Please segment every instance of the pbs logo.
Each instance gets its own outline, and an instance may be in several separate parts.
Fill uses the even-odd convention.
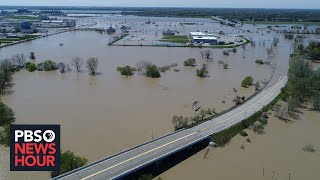
[[[20,139],[23,138],[23,142],[41,142],[42,140],[48,143],[52,142],[55,140],[56,136],[54,131],[50,130],[44,130],[46,131],[38,130],[33,131],[31,130],[15,130],[15,142],[19,142]]]

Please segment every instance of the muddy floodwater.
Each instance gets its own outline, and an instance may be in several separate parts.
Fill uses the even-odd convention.
[[[286,180],[291,179],[299,179],[312,180],[319,179],[320,153],[319,155],[320,145],[319,137],[320,135],[320,113],[306,110],[303,110],[303,116],[298,120],[293,120],[287,123],[276,118],[272,115],[268,121],[268,124],[265,129],[265,134],[258,135],[249,130],[246,130],[252,143],[247,142],[245,137],[238,135],[232,139],[231,143],[224,148],[210,149],[206,157],[204,158],[207,149],[203,150],[171,169],[161,175],[162,179],[181,179],[192,180],[200,178],[202,179],[247,180],[252,179],[256,180],[277,179]],[[305,152],[301,149],[307,144],[311,144],[317,151],[313,153]],[[245,149],[239,148],[243,145]]]
[[[194,114],[191,106],[192,102],[198,100],[203,108],[215,108],[217,112],[224,110],[234,105],[232,99],[238,94],[247,97],[255,92],[253,88],[244,89],[240,87],[241,80],[246,76],[250,75],[257,81],[269,80],[276,64],[274,80],[287,71],[288,61],[290,50],[290,42],[283,39],[283,35],[272,33],[263,36],[259,34],[247,34],[256,42],[255,46],[248,44],[245,49],[238,47],[236,53],[230,52],[230,56],[222,56],[223,49],[210,49],[213,58],[208,61],[201,58],[200,52],[204,49],[194,48],[138,47],[114,47],[106,46],[111,36],[91,31],[75,31],[56,35],[0,49],[0,55],[1,59],[9,57],[17,53],[23,53],[28,56],[30,52],[35,52],[37,63],[49,59],[58,62],[70,63],[71,58],[77,56],[86,58],[91,57],[99,57],[98,71],[102,74],[94,77],[89,76],[85,66],[79,74],[75,70],[62,74],[58,71],[54,72],[30,72],[23,70],[14,75],[14,93],[3,97],[2,101],[12,108],[16,114],[16,124],[61,124],[61,142],[62,150],[70,150],[81,156],[86,157],[91,162],[118,152],[173,131],[171,121],[172,115],[179,115],[190,116]],[[174,63],[178,63],[179,72],[170,71],[161,73],[161,79],[150,79],[137,74],[128,78],[122,76],[116,70],[117,66],[134,65],[142,60],[151,62],[158,66],[162,66]],[[49,179],[49,173],[43,172],[9,172],[9,149],[1,147],[0,162],[0,179]],[[257,59],[267,60],[266,47],[270,47],[273,36],[279,36],[280,44],[275,50],[275,55],[273,59],[269,59],[271,65],[258,65],[253,62]],[[195,72],[204,62],[208,65],[209,77],[203,79],[196,77]],[[198,67],[183,67],[183,61],[189,58],[193,58],[197,60]],[[229,69],[225,69],[218,61],[223,61],[229,64]],[[178,179],[169,173],[169,179]],[[192,169],[196,172],[201,165]],[[211,174],[215,169],[205,172]],[[232,88],[238,89],[237,93]],[[58,45],[63,42],[63,46]],[[266,44],[262,45],[263,40]]]

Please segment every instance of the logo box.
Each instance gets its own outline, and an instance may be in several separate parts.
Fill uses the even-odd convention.
[[[22,125],[10,125],[10,171],[52,171],[59,170],[60,166],[60,125]]]

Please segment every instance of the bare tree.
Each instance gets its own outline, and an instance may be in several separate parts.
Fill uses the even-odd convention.
[[[12,63],[14,63],[16,65],[20,68],[24,68],[26,64],[26,56],[23,54],[17,54],[13,56],[12,57]]]
[[[141,61],[136,64],[137,70],[139,72],[143,74],[145,74],[146,70],[146,68],[152,65],[152,63],[148,61]]]
[[[80,57],[74,57],[73,59],[72,57],[71,65],[75,67],[78,73],[79,72],[81,71],[81,68],[84,63],[84,59]]]
[[[244,51],[246,50],[246,44],[245,44],[241,46]]]
[[[210,50],[205,50],[204,52],[204,56],[205,56],[207,60],[210,59],[212,54]]]
[[[66,65],[62,62],[61,61],[58,65],[61,73],[63,73],[61,74],[65,73]]]
[[[178,116],[174,115],[172,119],[172,123],[174,127],[175,131],[176,130],[180,129],[188,125],[189,118],[185,117],[184,119],[182,116]]]
[[[67,65],[67,69],[69,72],[72,71],[72,70],[69,65],[68,63]]]
[[[274,37],[273,40],[273,45],[276,47],[279,43],[280,41],[278,37]]]
[[[223,64],[224,69],[228,69],[229,65],[226,63]]]
[[[30,52],[30,56],[28,57],[32,60],[35,60],[36,59],[35,54],[34,52]]]
[[[255,89],[256,91],[260,90],[260,84],[258,80],[255,85]]]
[[[274,115],[280,119],[285,119],[288,114],[288,106],[283,105],[279,104],[276,104],[274,107]]]
[[[270,57],[273,53],[273,48],[271,47],[272,48],[268,48],[266,49],[268,57]]]
[[[97,72],[96,73],[99,62],[98,58],[94,57],[89,57],[91,58],[87,59],[86,64],[86,68],[87,66],[90,75],[95,76]]]
[[[202,51],[200,52],[202,59],[204,56],[204,51]]]

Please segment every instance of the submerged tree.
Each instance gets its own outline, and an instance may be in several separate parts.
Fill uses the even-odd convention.
[[[8,89],[13,86],[12,80],[13,76],[13,66],[12,62],[8,59],[7,59],[0,61],[0,95],[1,95],[7,92]]]
[[[288,114],[288,107],[280,104],[276,104],[274,107],[274,112],[275,110],[274,114],[275,116],[281,119],[285,119]]]
[[[96,75],[99,62],[98,58],[94,57],[89,57],[91,58],[87,59],[86,64],[86,68],[87,66],[90,75],[94,76]]]
[[[61,74],[65,73],[66,65],[62,62],[61,61],[58,65],[61,73],[63,73]]]
[[[274,37],[273,40],[273,44],[275,47],[278,46],[278,45],[280,41],[278,37]]]
[[[147,66],[146,69],[145,75],[148,77],[155,78],[159,78],[161,77],[158,67],[155,65],[149,65],[151,66]]]
[[[83,58],[79,57],[73,57],[71,61],[71,65],[75,67],[78,73],[79,71],[80,73],[83,63],[84,65],[84,61],[85,62]]]
[[[193,66],[191,67],[195,66],[196,62],[196,59],[192,58],[187,59],[189,60],[184,61],[184,66]]]
[[[13,63],[19,67],[20,68],[24,68],[26,64],[26,58],[24,54],[17,54],[13,56],[12,57],[12,63]]]
[[[117,72],[118,70],[121,74],[122,75],[127,76],[131,76],[135,73],[134,72],[136,69],[132,67],[128,66],[123,66],[125,67],[117,67]]]
[[[245,77],[242,81],[241,84],[242,87],[246,87],[251,86],[253,82],[253,78],[250,76]]]
[[[210,59],[212,54],[210,50],[205,50],[204,53],[204,55],[207,60]]]
[[[258,80],[255,84],[255,89],[257,92],[260,88],[260,84]]]
[[[34,52],[30,52],[30,56],[28,57],[32,60],[35,60],[36,59],[35,54]]]
[[[6,105],[2,102],[0,100],[0,126],[13,122],[15,120],[14,113],[11,108]]]
[[[51,177],[55,177],[62,174],[66,173],[75,169],[83,166],[87,164],[88,160],[86,158],[75,155],[74,153],[68,150],[68,151],[61,153],[60,162],[60,169],[52,172],[51,175]]]
[[[202,69],[197,69],[196,71],[196,75],[199,77],[203,78],[207,77],[209,72],[208,71],[206,64],[203,64],[201,68]]]

